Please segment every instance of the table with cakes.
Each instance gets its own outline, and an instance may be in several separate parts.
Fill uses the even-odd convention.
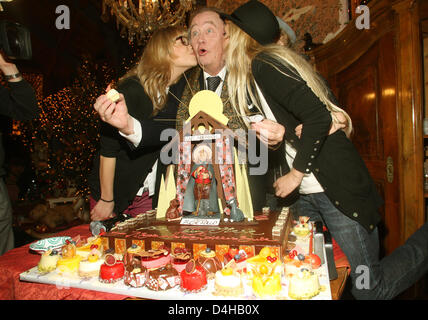
[[[340,299],[350,270],[346,257],[333,239],[332,243],[333,251],[330,263],[334,260],[335,276],[332,280],[326,247],[316,250],[314,224],[305,217],[300,217],[298,221],[294,221],[288,207],[276,212],[260,212],[254,215],[254,221],[236,222],[222,221],[215,223],[185,225],[180,222],[156,218],[156,211],[152,210],[116,224],[112,229],[94,236],[87,224],[76,226],[55,235],[12,250],[0,257],[0,299],[61,299],[118,300],[134,298],[164,300],[188,299],[193,300],[253,300],[257,299],[282,300],[323,300]]]

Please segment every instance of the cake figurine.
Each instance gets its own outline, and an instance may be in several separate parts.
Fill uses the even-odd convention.
[[[222,265],[216,256],[215,251],[211,250],[210,248],[206,248],[206,250],[201,252],[199,257],[198,258],[197,262],[205,269],[207,275],[207,279],[212,279],[218,271],[222,269]]]
[[[152,250],[152,249],[147,251],[143,250],[137,254],[141,257],[141,261],[142,265],[148,269],[154,269],[159,268],[165,266],[169,263],[171,262],[171,256],[169,251],[165,248],[161,248],[156,250]]]
[[[146,287],[151,290],[158,291],[163,291],[171,289],[180,284],[180,278],[179,274],[176,269],[173,268],[171,264],[167,264],[167,265],[160,268],[154,269],[148,271],[147,278]]]
[[[252,283],[252,289],[256,296],[260,297],[271,296],[279,294],[282,289],[281,282],[281,262],[277,255],[268,247],[264,247],[257,256],[247,259],[247,273]]]
[[[76,249],[75,242],[73,241],[66,240],[66,244],[62,247],[61,252],[62,252],[62,256],[57,262],[57,268],[59,272],[64,273],[72,273],[76,272],[79,268],[80,262],[82,257],[76,254]]]
[[[288,294],[290,298],[300,300],[306,299],[310,299],[319,294],[321,290],[318,277],[315,273],[303,268],[297,273],[289,277],[289,287]]]
[[[52,271],[56,269],[57,267],[57,263],[60,257],[57,251],[55,250],[46,250],[42,255],[38,264],[38,271],[41,273],[47,273]]]
[[[137,255],[136,255],[131,258],[130,260],[128,257],[127,263],[125,268],[124,281],[125,284],[132,287],[142,287],[146,284],[147,276],[147,270],[141,263],[141,257]]]
[[[216,272],[215,275],[215,288],[214,295],[229,296],[241,296],[244,292],[243,284],[241,279],[241,275],[232,268],[228,266],[224,266],[226,267],[221,270]],[[230,261],[233,262],[233,260]]]
[[[100,270],[99,277],[99,281],[105,283],[112,283],[116,282],[120,280],[124,277],[124,265],[122,261],[118,261],[115,256],[116,255],[110,254],[106,254],[104,259],[104,263],[101,265]]]
[[[294,225],[293,231],[294,233],[297,237],[303,238],[309,235],[311,230],[308,221],[309,221],[309,217],[305,216],[301,216],[300,215],[299,220],[295,227]]]
[[[98,277],[99,275],[100,268],[104,261],[101,259],[100,258],[99,252],[95,247],[92,252],[91,252],[86,260],[80,261],[78,272],[79,276],[83,278],[87,278]]]
[[[182,248],[178,247],[174,249],[174,253],[172,255],[172,265],[177,271],[179,273],[184,270],[185,267],[187,263],[188,263],[192,256],[191,251],[186,248]]]
[[[204,268],[196,263],[192,258],[186,265],[185,269],[180,273],[181,283],[181,289],[186,292],[199,292],[203,290],[207,287],[207,283],[206,272]]]

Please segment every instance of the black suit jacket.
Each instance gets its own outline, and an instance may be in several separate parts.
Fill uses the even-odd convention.
[[[293,69],[284,67],[265,56],[258,56],[253,60],[252,71],[255,79],[278,122],[285,126],[285,138],[297,151],[293,167],[304,173],[313,173],[325,191],[325,193],[336,207],[348,217],[358,222],[370,232],[374,229],[380,220],[380,216],[377,210],[384,203],[377,191],[364,162],[351,142],[341,130],[329,136],[328,132],[331,124],[331,116],[326,107],[311,90],[303,79],[295,73]],[[272,153],[273,160],[281,162],[286,174],[290,170],[285,159],[283,148]],[[295,134],[295,127],[299,124],[304,124],[300,140]],[[285,74],[278,71],[272,64],[284,72]],[[271,63],[265,63],[268,59]]]

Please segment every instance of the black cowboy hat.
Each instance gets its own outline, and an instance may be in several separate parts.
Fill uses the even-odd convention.
[[[223,13],[219,15],[224,19],[230,20],[259,43],[263,45],[274,43],[279,39],[280,33],[279,25],[275,15],[271,12],[269,8],[259,1],[252,0],[237,8],[231,15],[228,15]]]

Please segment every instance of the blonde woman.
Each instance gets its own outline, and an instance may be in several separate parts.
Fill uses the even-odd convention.
[[[377,209],[382,205],[382,201],[363,161],[348,137],[352,130],[352,124],[347,114],[339,108],[329,89],[306,61],[293,51],[275,44],[279,36],[279,27],[274,15],[268,8],[258,1],[249,1],[229,15],[222,15],[227,24],[228,45],[225,62],[229,73],[228,86],[232,106],[242,115],[248,114],[247,92],[256,111],[262,113],[268,118],[277,121],[285,127],[284,145],[276,151],[282,155],[282,174],[274,183],[277,197],[285,197],[296,189],[301,194],[293,207],[294,213],[323,221],[347,257],[351,266],[352,292],[357,299],[391,299],[410,286],[428,270],[428,228],[426,224],[420,229],[403,245],[386,258],[379,260],[379,243],[377,225],[381,219]],[[336,111],[347,117],[348,126],[344,131],[340,130],[328,135]],[[369,276],[368,282],[363,287],[357,283],[360,266],[366,266]],[[294,128],[302,123],[300,138],[296,134]]]
[[[100,156],[89,179],[92,199],[91,220],[96,221],[104,220],[123,212],[132,216],[152,208],[152,202],[156,202],[156,177],[160,174],[158,157],[160,148],[159,134],[162,130],[169,127],[175,128],[175,121],[151,121],[155,118],[175,119],[178,101],[175,97],[180,97],[185,85],[182,76],[185,71],[196,65],[196,59],[186,37],[186,30],[180,27],[168,27],[155,32],[147,44],[138,64],[122,78],[117,87],[121,98],[116,102],[112,102],[106,95],[102,95],[96,100],[94,107],[103,121],[101,130],[100,149]],[[136,119],[140,121],[144,139],[144,147],[133,151],[122,135],[134,134],[133,129],[133,123]]]

